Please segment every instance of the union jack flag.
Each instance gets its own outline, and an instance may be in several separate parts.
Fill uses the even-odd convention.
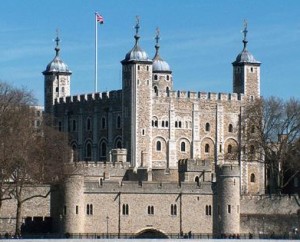
[[[96,21],[101,24],[105,23],[104,22],[104,20],[103,16],[97,13],[96,14]]]

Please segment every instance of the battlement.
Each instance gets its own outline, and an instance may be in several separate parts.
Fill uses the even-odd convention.
[[[99,182],[91,181],[85,181],[85,192],[106,192],[115,193],[119,192],[126,193],[126,192],[133,193],[141,193],[154,194],[161,193],[166,194],[179,193],[177,194],[184,193],[207,194],[212,194],[211,183],[207,182],[201,183],[201,186],[197,185],[197,183],[182,183],[180,184],[176,182],[151,182],[147,181],[142,182],[132,181],[111,181],[106,181]]]
[[[229,176],[234,177],[239,177],[240,175],[240,166],[235,164],[224,164],[218,167],[218,175],[221,176],[225,177],[226,176],[231,177]]]
[[[115,90],[111,91],[105,92],[100,92],[87,94],[83,94],[71,96],[63,97],[54,100],[56,104],[60,104],[64,103],[69,104],[79,102],[91,102],[99,100],[108,100],[112,99],[117,100],[121,100],[122,98],[122,90]]]
[[[243,94],[231,93],[222,93],[204,92],[200,92],[182,91],[170,91],[168,94],[164,92],[158,92],[157,95],[159,97],[169,97],[178,99],[178,98],[182,99],[201,100],[223,101],[242,101],[244,100],[244,96]]]
[[[211,161],[207,160],[193,159],[182,159],[178,161],[178,167],[179,171],[183,172],[192,171],[211,171]]]

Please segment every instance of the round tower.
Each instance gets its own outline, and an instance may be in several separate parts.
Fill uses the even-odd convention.
[[[169,93],[173,88],[172,72],[170,67],[168,63],[161,58],[159,54],[159,50],[160,46],[159,47],[160,32],[158,28],[157,27],[156,34],[156,43],[155,47],[156,51],[155,55],[153,59],[153,84],[152,82],[153,87],[153,91],[158,95],[159,91],[161,93],[165,93],[168,95]]]
[[[233,93],[243,94],[252,100],[252,99],[260,97],[260,68],[261,62],[257,61],[251,53],[247,49],[247,34],[248,32],[247,27],[247,23],[245,20],[243,33],[244,35],[243,43],[244,47],[241,53],[240,52],[233,63],[232,62],[233,68]]]
[[[84,176],[79,174],[74,174],[67,178],[66,179],[63,186],[64,195],[62,211],[62,223],[63,221],[62,229],[63,233],[84,233],[84,220],[85,216],[84,195]]]
[[[240,169],[239,165],[227,164],[218,167],[217,174],[217,203],[218,225],[218,230],[219,234],[231,235],[235,234],[236,235],[240,233]]]
[[[139,45],[139,19],[137,16],[137,22],[135,27],[136,31],[135,37],[135,46],[126,54],[125,59],[121,61],[122,65],[122,90],[123,94],[122,96],[123,124],[125,128],[123,128],[123,135],[124,145],[128,153],[128,159],[135,168],[142,166],[151,167],[152,137],[152,128],[151,124],[152,116],[152,60],[148,58],[147,54]]]
[[[63,97],[70,96],[70,77],[72,73],[67,66],[62,60],[59,56],[60,49],[59,44],[60,40],[57,35],[56,41],[56,45],[55,50],[56,54],[53,60],[47,65],[46,70],[42,72],[44,76],[44,97],[45,113],[49,114],[53,114],[53,107],[55,103],[55,99]]]

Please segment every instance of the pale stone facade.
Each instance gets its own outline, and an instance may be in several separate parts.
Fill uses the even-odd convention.
[[[56,56],[43,73],[45,77],[45,112],[53,117],[54,124],[58,130],[69,133],[73,154],[73,165],[77,166],[76,173],[67,179],[64,184],[52,193],[50,207],[53,224],[53,231],[61,233],[80,233],[99,234],[112,233],[121,236],[125,234],[139,235],[145,231],[158,231],[166,236],[183,233],[204,234],[217,237],[223,234],[233,234],[257,232],[261,226],[260,218],[264,217],[270,221],[272,214],[288,218],[289,214],[293,215],[292,221],[297,221],[298,199],[294,200],[283,197],[274,205],[273,200],[264,194],[265,174],[263,163],[247,159],[242,137],[243,133],[241,128],[243,108],[247,102],[260,97],[260,64],[247,49],[246,33],[243,40],[244,48],[233,63],[233,94],[173,90],[173,76],[169,65],[159,55],[158,35],[156,39],[156,53],[153,59],[149,59],[147,54],[139,47],[138,22],[136,26],[135,44],[122,61],[122,89],[103,93],[84,94],[70,97],[71,83],[71,72],[59,57],[59,42],[57,38]],[[291,224],[269,223],[268,232],[281,226],[286,231]],[[275,210],[284,205],[285,211]]]

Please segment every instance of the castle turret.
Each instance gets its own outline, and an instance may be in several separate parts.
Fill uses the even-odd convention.
[[[218,230],[220,234],[231,235],[235,234],[236,235],[240,233],[240,167],[237,165],[226,164],[219,167],[217,171],[217,197],[218,195],[217,203],[217,207],[218,223],[219,229]]]
[[[247,31],[248,33],[247,27],[247,23],[245,22],[244,32],[243,30],[244,37],[243,41],[244,47],[241,53],[237,56],[235,61],[232,63],[233,67],[233,93],[244,94],[247,98],[252,99],[260,97],[260,68],[261,62],[257,61],[251,53],[247,49]]]
[[[148,56],[146,52],[139,47],[139,36],[138,32],[140,27],[138,17],[137,22],[135,27],[136,31],[135,37],[135,44],[131,51],[126,54],[125,59],[121,61],[123,67],[122,74],[122,88],[123,94],[122,98],[123,126],[124,124],[123,135],[124,145],[128,152],[128,159],[134,167],[138,167],[143,166],[147,167],[151,166],[150,162],[152,149],[151,144],[151,139],[152,129],[151,125],[152,111],[152,60],[148,58]]]
[[[84,233],[84,219],[86,215],[93,215],[93,204],[87,203],[87,207],[85,207],[84,200],[84,175],[74,174],[76,175],[72,175],[65,180],[63,189],[64,193],[64,197],[63,201],[64,201],[61,214],[62,214],[63,229],[63,233]]]
[[[159,42],[159,38],[160,40],[159,33],[159,29],[157,29],[156,38],[156,43],[155,47],[156,51],[155,55],[153,59],[153,90],[156,95],[158,95],[158,92],[165,93],[168,95],[169,93],[173,88],[172,72],[170,67],[168,63],[161,58],[159,54],[159,47],[160,49]]]
[[[47,66],[45,71],[43,71],[44,79],[44,94],[45,102],[44,100],[45,109],[45,113],[49,114],[53,113],[53,106],[55,102],[55,99],[62,97],[70,96],[70,77],[72,73],[67,66],[62,60],[59,56],[60,49],[59,44],[60,40],[58,37],[54,40],[56,41],[56,46],[55,48],[56,54],[54,58]]]

